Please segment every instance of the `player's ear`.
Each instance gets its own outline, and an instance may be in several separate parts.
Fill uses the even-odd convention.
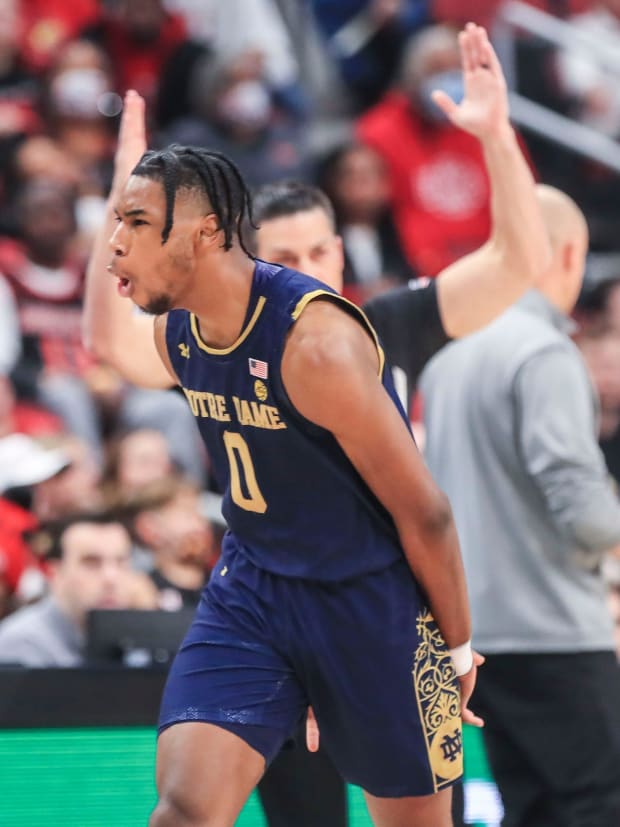
[[[220,230],[219,222],[217,216],[213,213],[209,213],[201,219],[199,230],[199,240],[203,243],[210,245],[217,241]]]
[[[569,241],[562,246],[561,255],[561,259],[563,271],[568,274],[572,273],[575,265],[575,259],[577,252],[575,244]]]

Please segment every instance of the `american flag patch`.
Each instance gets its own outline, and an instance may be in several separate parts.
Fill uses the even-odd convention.
[[[250,375],[263,379],[267,379],[268,375],[268,363],[253,358],[249,358],[249,371]]]

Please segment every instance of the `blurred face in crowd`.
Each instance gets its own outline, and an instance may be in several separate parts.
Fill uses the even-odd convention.
[[[87,612],[94,609],[114,609],[127,607],[130,593],[130,553],[131,547],[129,535],[124,527],[117,523],[102,524],[84,522],[71,525],[61,537],[62,559],[51,562],[51,586],[54,596],[65,613],[80,625],[84,623]]]
[[[427,122],[444,125],[449,123],[441,110],[436,106],[431,97],[432,90],[443,90],[458,104],[463,99],[464,91],[460,54],[456,32],[443,24],[429,27],[413,37],[405,53],[401,71],[401,86],[417,113]]]
[[[57,56],[49,77],[49,93],[53,116],[75,120],[81,123],[100,119],[105,115],[117,115],[122,107],[121,97],[112,93],[114,86],[106,53],[92,42],[77,39],[66,44]]]
[[[121,20],[129,32],[136,40],[145,43],[156,39],[165,18],[165,13],[162,0],[121,0],[118,4],[118,13]]]
[[[256,234],[257,256],[262,259],[292,268],[321,280],[339,292],[342,292],[344,260],[342,240],[335,232],[331,219],[322,208],[318,207],[284,216],[263,220]]]
[[[58,446],[70,461],[70,465],[55,476],[38,484],[35,489],[33,506],[38,518],[43,521],[61,519],[72,513],[85,510],[94,510],[100,505],[101,495],[98,487],[100,480],[100,473],[87,445],[76,437],[66,437]]]
[[[32,258],[38,263],[44,266],[55,267],[61,266],[67,253],[67,248],[76,233],[75,204],[72,192],[58,183],[50,181],[34,181],[28,185],[22,194],[19,206],[19,223],[22,236]]]
[[[31,181],[35,179],[45,179],[56,182],[63,186],[70,188],[77,186],[81,180],[78,168],[70,156],[58,143],[48,136],[36,135],[28,138],[22,143],[16,152],[15,158],[17,174],[24,181]]]
[[[135,491],[152,481],[161,479],[169,475],[173,470],[172,464],[166,440],[159,431],[144,429],[135,431],[124,437],[119,446],[117,477],[118,484],[123,491],[128,492]]]
[[[137,518],[137,528],[141,538],[156,552],[158,563],[167,559],[204,569],[211,557],[213,538],[210,524],[201,512],[198,492],[188,486],[182,489],[168,502],[151,511],[145,512]]]
[[[340,216],[344,222],[353,223],[373,222],[387,206],[389,194],[389,185],[384,162],[372,148],[363,146],[355,146],[344,152],[336,163],[331,176],[330,195]]]
[[[610,438],[616,431],[620,425],[620,336],[617,331],[610,330],[597,336],[587,336],[578,338],[577,342],[585,361],[599,398],[600,409],[599,414],[599,436],[603,439]]]

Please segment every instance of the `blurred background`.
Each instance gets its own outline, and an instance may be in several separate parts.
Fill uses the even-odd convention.
[[[438,87],[458,98],[460,77],[455,33],[468,19],[487,26],[509,81],[513,121],[537,179],[566,190],[586,213],[592,239],[587,274],[576,316],[575,335],[601,400],[601,444],[613,478],[620,477],[620,0],[557,0],[501,3],[494,0],[85,0],[0,0],[0,618],[47,597],[61,569],[69,601],[80,591],[79,616],[109,608],[170,613],[190,611],[217,557],[223,528],[217,488],[191,414],[180,393],[135,389],[85,351],[81,342],[80,319],[84,272],[94,234],[103,218],[124,91],[136,88],[146,99],[150,147],[176,142],[208,146],[231,156],[253,188],[288,177],[319,184],[332,199],[346,254],[345,294],[357,303],[417,276],[435,276],[443,267],[483,243],[489,232],[489,185],[477,141],[447,124],[429,96]],[[11,827],[42,824],[25,789],[14,780],[39,776],[34,763],[8,774],[16,753],[28,756],[65,744],[64,751],[87,749],[89,741],[67,747],[60,735],[33,739],[23,703],[47,705],[43,688],[17,683],[0,722],[0,789],[4,802],[13,801],[0,820]],[[56,559],[50,553],[73,513],[95,509],[122,514],[128,552],[115,585],[84,593],[82,578],[103,578],[103,566],[69,572],[69,541]],[[152,804],[152,736],[147,702],[141,713],[102,717],[96,756],[114,736],[112,726],[139,725],[140,749],[120,731],[127,766],[143,766],[144,808]],[[61,789],[48,782],[59,811],[45,823],[135,825],[142,817],[126,809],[142,799],[128,794],[113,817],[82,810],[72,822],[61,790],[87,785],[69,772]],[[137,637],[108,656],[125,668],[166,666],[170,652]],[[38,662],[27,653],[7,660],[30,667],[80,667],[89,659],[82,640],[69,662]],[[41,727],[72,723],[71,713],[61,712],[63,692],[52,685],[49,717],[37,719]],[[610,603],[615,613],[620,573],[609,569]],[[176,640],[175,629],[164,621],[160,632]]]

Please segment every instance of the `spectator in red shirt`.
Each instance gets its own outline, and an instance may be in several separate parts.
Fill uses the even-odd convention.
[[[429,27],[411,40],[404,55],[399,86],[389,93],[360,119],[357,125],[358,138],[376,149],[387,163],[391,181],[391,198],[396,222],[410,265],[420,273],[433,276],[452,262],[483,244],[488,237],[490,224],[489,185],[480,144],[474,137],[452,125],[430,98],[433,89],[442,89],[458,102],[463,95],[457,34],[446,25]]]

